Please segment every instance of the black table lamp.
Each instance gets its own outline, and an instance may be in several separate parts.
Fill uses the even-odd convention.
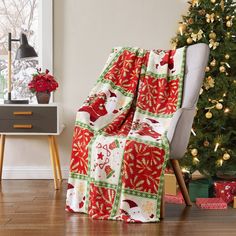
[[[3,101],[6,104],[27,104],[30,102],[27,100],[11,100],[11,94],[12,88],[11,75],[12,73],[11,68],[12,60],[11,55],[11,51],[12,45],[11,47],[12,42],[20,42],[20,46],[17,51],[16,54],[16,59],[18,60],[20,59],[37,57],[38,56],[33,47],[28,44],[28,41],[26,35],[22,33],[20,39],[12,39],[11,34],[10,32],[8,35],[8,99]]]

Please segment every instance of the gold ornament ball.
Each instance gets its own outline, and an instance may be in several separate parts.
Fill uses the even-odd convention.
[[[195,148],[191,150],[191,155],[194,156],[194,157],[198,155],[198,150]]]
[[[219,70],[222,74],[223,73],[226,71],[226,68],[223,66],[220,66]]]
[[[229,20],[230,18],[230,16],[226,16],[226,20]]]
[[[224,160],[226,161],[229,160],[231,156],[229,155],[231,154],[225,153],[224,152],[223,159]]]
[[[210,65],[213,67],[216,66],[216,60],[214,59],[215,60],[211,61]]]
[[[188,44],[192,44],[193,41],[192,38],[188,37],[190,38],[187,38],[187,42]]]
[[[231,20],[228,20],[226,23],[227,28],[228,27],[232,27],[233,24]]]
[[[208,147],[210,143],[209,142],[208,140],[205,140],[203,144],[205,147]]]
[[[207,119],[211,119],[213,115],[212,114],[209,110],[205,115],[205,116]]]
[[[212,39],[216,39],[216,33],[212,31],[209,35],[209,38]]]
[[[227,61],[230,57],[230,55],[228,54],[227,55],[226,53],[225,58]]]
[[[205,72],[209,72],[210,71],[210,67],[207,66],[205,69]]]
[[[220,103],[217,103],[216,105],[216,109],[221,110],[223,107],[224,106]]]
[[[217,1],[215,0],[211,0],[212,3],[215,3]]]

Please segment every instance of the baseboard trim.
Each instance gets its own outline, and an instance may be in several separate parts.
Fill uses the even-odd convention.
[[[22,167],[3,167],[3,172],[2,179],[53,179],[53,173],[51,168],[47,167],[26,166],[20,166]],[[63,179],[67,179],[69,174],[68,168],[64,167],[62,167],[61,170]]]

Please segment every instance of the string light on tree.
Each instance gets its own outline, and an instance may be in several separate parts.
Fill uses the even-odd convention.
[[[230,26],[231,28],[233,24],[231,20],[230,20],[226,22],[226,26],[230,28]]]
[[[230,109],[229,108],[225,108],[224,111],[224,113],[229,113],[230,111]]]
[[[218,148],[220,145],[222,141],[222,136],[220,135],[219,134],[215,140],[215,146],[214,151],[215,153],[218,149]]]
[[[182,36],[185,31],[186,29],[186,24],[181,23],[179,26],[179,31]]]
[[[216,152],[220,144],[220,143],[217,142],[215,145],[214,152]]]

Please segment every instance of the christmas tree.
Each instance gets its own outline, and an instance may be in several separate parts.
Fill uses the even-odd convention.
[[[198,170],[205,175],[212,176],[224,174],[236,175],[236,16],[236,3],[232,0],[193,0],[189,3],[189,9],[186,15],[182,17],[176,37],[171,40],[174,47],[181,47],[191,45],[197,43],[205,43],[209,45],[210,49],[210,55],[203,86],[201,90],[189,144],[187,152],[181,162],[182,167],[192,172]]]

